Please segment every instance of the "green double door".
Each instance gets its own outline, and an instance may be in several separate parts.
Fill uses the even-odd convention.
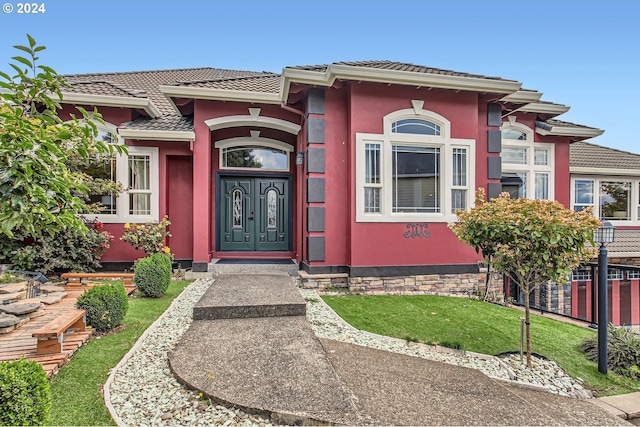
[[[290,251],[290,218],[289,195],[289,178],[251,177],[233,177],[220,177],[219,222],[220,226],[219,241],[221,251]]]

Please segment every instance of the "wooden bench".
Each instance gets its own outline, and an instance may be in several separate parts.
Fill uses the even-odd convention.
[[[82,309],[72,309],[65,312],[47,324],[33,332],[31,335],[37,339],[36,355],[40,355],[56,353],[61,353],[64,348],[64,334],[67,333],[86,331],[86,311]]]
[[[83,279],[120,279],[125,287],[134,285],[133,284],[134,273],[63,273],[60,278],[66,279],[68,284],[76,284],[81,285]]]

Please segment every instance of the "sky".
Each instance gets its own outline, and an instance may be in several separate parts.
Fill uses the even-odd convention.
[[[324,64],[343,61],[388,60],[516,80],[526,88],[543,92],[542,100],[571,106],[570,110],[557,119],[603,129],[606,133],[590,141],[596,144],[640,154],[640,141],[634,126],[639,121],[640,79],[640,2],[635,0],[509,0],[366,0],[281,1],[277,0],[198,1],[194,0],[48,0],[26,3],[10,0],[0,0],[0,70],[11,74],[11,57],[20,53],[11,46],[27,44],[27,33],[48,48],[40,54],[40,63],[51,67],[61,74],[71,74],[204,67],[279,72],[286,66]]]

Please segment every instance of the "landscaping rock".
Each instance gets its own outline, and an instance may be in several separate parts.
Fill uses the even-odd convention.
[[[40,291],[47,294],[59,292],[64,292],[64,287],[51,284],[52,283],[48,283],[40,286]]]
[[[10,332],[16,328],[16,325],[20,324],[22,319],[16,316],[9,314],[4,313],[0,313],[0,333],[6,333]]]
[[[17,303],[10,304],[0,305],[0,312],[16,316],[20,316],[35,312],[37,310],[41,307],[40,303],[23,304]]]
[[[40,297],[40,301],[45,304],[54,304],[58,302],[67,296],[67,292],[54,292],[44,296]]]
[[[0,285],[0,294],[7,294],[19,292],[24,291],[27,285],[27,281],[23,281],[21,282],[5,284]]]

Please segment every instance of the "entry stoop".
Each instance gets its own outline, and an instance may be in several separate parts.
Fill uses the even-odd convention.
[[[299,267],[295,260],[289,259],[217,259],[208,264],[208,272],[218,275],[229,274],[276,274],[285,273],[291,276],[297,276]]]
[[[293,281],[285,272],[276,273],[250,274],[230,274],[218,275],[213,283],[193,308],[193,320],[202,320],[233,319],[250,318],[294,316],[306,316],[306,302],[297,290]]]

